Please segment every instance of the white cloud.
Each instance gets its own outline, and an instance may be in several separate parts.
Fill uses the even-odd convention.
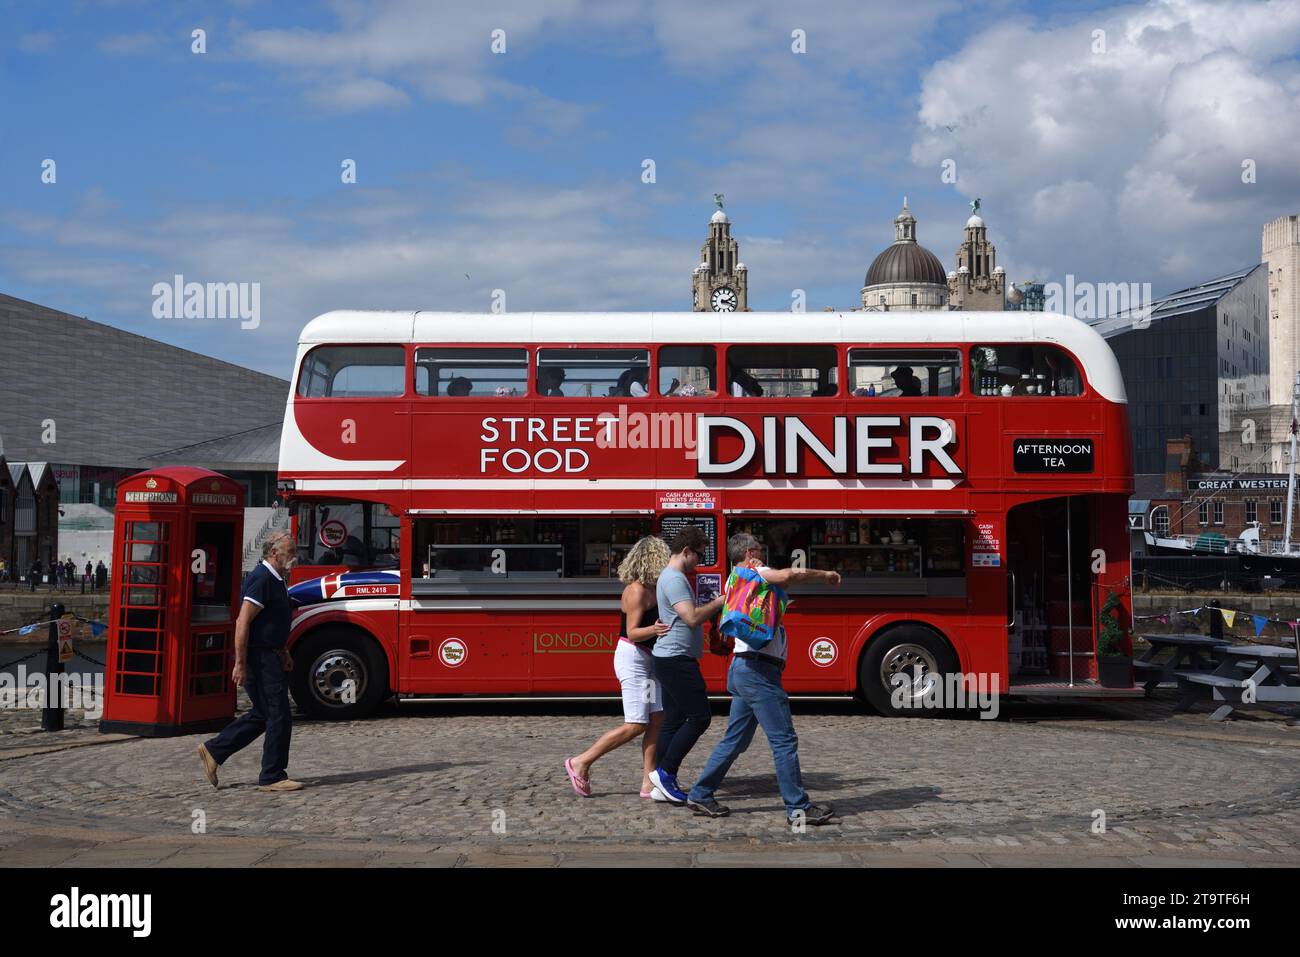
[[[697,244],[655,234],[645,223],[649,208],[636,197],[632,184],[593,183],[570,189],[519,186],[460,176],[414,201],[406,194],[350,188],[336,205],[249,213],[229,208],[179,209],[155,220],[127,223],[98,211],[109,207],[103,197],[67,217],[33,216],[15,211],[0,214],[0,221],[24,234],[22,243],[0,247],[0,266],[17,281],[56,291],[40,300],[54,307],[88,298],[120,311],[89,317],[278,374],[287,372],[298,332],[312,316],[334,308],[389,308],[488,311],[493,289],[505,290],[510,311],[689,308],[689,280]],[[151,287],[180,273],[190,282],[261,282],[262,325],[255,331],[217,320],[160,321],[150,318]]]
[[[406,105],[409,101],[408,95],[403,91],[383,81],[370,77],[342,79],[334,83],[318,85],[310,91],[308,98],[317,105],[332,110],[347,112],[382,107],[397,107]]]
[[[126,56],[133,56],[146,54],[151,52],[161,44],[161,38],[155,34],[142,32],[132,34],[112,35],[101,40],[98,45],[100,50],[111,55]]]
[[[912,158],[932,170],[949,157],[957,162],[960,194],[983,197],[990,233],[1011,271],[1029,266],[1098,279],[1153,281],[1158,291],[1257,261],[1262,223],[1295,208],[1300,188],[1300,71],[1293,56],[1300,45],[1300,4],[1163,0],[1146,5],[1113,8],[1043,25],[1028,21],[1002,24],[975,36],[954,55],[933,65],[924,75]],[[1257,162],[1258,183],[1243,184],[1241,163],[1248,158]],[[1105,30],[1106,53],[1093,53],[1093,30]]]
[[[18,47],[23,53],[40,54],[50,52],[55,47],[56,37],[51,31],[35,31],[22,34],[19,38]]]

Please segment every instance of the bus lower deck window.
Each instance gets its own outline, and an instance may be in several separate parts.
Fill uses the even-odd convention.
[[[648,516],[560,516],[543,518],[491,516],[418,520],[414,523],[414,577],[434,578],[451,576],[519,578],[616,578],[618,566],[636,541],[650,533],[651,524]]]
[[[845,578],[940,578],[964,576],[964,528],[962,520],[921,517],[872,518],[849,515],[830,515],[823,517],[780,517],[728,522],[728,535],[746,531],[761,540],[767,552],[767,562],[774,567],[804,566],[837,571]]]

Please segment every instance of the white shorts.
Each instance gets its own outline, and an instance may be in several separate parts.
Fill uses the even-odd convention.
[[[614,655],[614,669],[621,686],[625,723],[648,724],[651,714],[662,711],[662,700],[660,687],[654,676],[653,656],[647,648],[643,648],[624,640],[619,640]]]

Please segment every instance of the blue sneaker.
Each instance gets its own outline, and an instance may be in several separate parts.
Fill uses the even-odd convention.
[[[650,773],[649,777],[653,784],[662,792],[669,802],[678,805],[686,804],[687,796],[678,786],[675,775],[669,774],[661,769],[657,768]]]

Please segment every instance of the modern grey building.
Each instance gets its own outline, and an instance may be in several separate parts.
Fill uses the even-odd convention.
[[[1136,309],[1092,323],[1107,340],[1118,358],[1126,384],[1134,444],[1134,473],[1164,473],[1167,439],[1191,435],[1197,456],[1196,471],[1270,473],[1271,438],[1278,428],[1269,411],[1269,334],[1267,270],[1259,264],[1156,299],[1148,309]]]
[[[164,464],[200,464],[223,472],[246,484],[248,506],[268,505],[274,499],[279,433],[289,386],[287,381],[10,296],[0,295],[0,450],[9,462],[48,462],[58,485],[61,504],[91,503],[112,508],[119,478]]]

